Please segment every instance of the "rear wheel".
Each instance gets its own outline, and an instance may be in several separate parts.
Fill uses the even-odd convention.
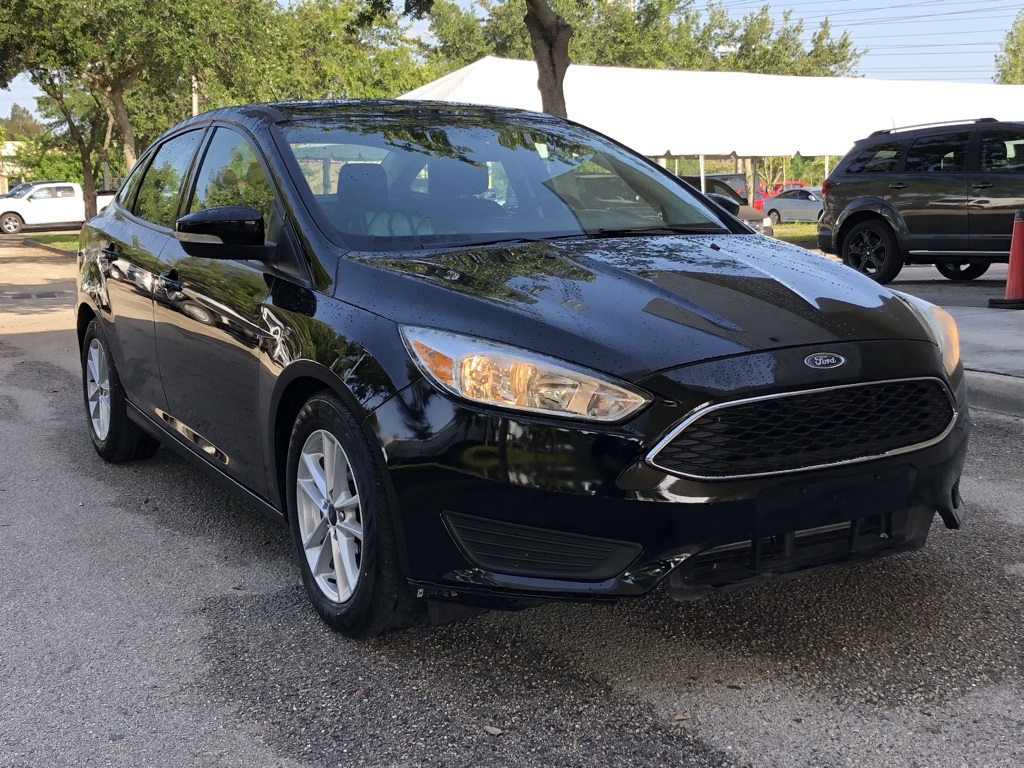
[[[24,222],[19,214],[11,212],[0,215],[0,231],[6,234],[17,234],[24,227]]]
[[[87,327],[83,340],[82,353],[83,391],[87,418],[93,443],[97,452],[104,460],[114,463],[147,458],[153,455],[159,446],[157,441],[142,431],[127,417],[127,399],[115,366],[97,320],[92,320]]]
[[[771,210],[768,215],[771,220],[773,225],[778,225],[781,220],[781,216],[777,210]]]
[[[983,275],[988,271],[990,264],[986,263],[954,262],[940,262],[935,265],[939,273],[943,276],[954,281],[967,281],[975,279]]]
[[[844,263],[883,285],[893,280],[902,269],[902,261],[891,229],[883,221],[869,220],[855,225],[843,240],[842,253]]]
[[[322,393],[313,396],[299,412],[291,435],[288,452],[287,477],[289,522],[304,586],[315,609],[329,626],[348,637],[369,637],[416,621],[420,604],[412,596],[400,570],[392,514],[383,479],[367,439],[355,418],[334,394]]]

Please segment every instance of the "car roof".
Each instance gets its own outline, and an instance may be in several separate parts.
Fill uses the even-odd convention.
[[[857,145],[869,142],[874,143],[882,137],[890,136],[895,139],[901,139],[922,134],[941,133],[960,127],[969,129],[977,125],[983,125],[987,127],[996,126],[1011,126],[1024,128],[1024,122],[1018,121],[1000,121],[994,118],[987,118],[968,119],[956,121],[950,121],[881,129],[873,132],[866,137],[858,141]]]
[[[330,100],[270,102],[220,108],[203,113],[184,121],[181,126],[221,119],[230,121],[272,123],[277,124],[331,117],[350,116],[378,116],[424,114],[451,118],[472,116],[494,118],[528,117],[533,120],[547,122],[562,122],[561,118],[546,114],[511,108],[446,102],[406,100]]]

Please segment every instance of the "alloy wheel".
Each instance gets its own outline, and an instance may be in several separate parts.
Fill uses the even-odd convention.
[[[0,221],[0,229],[2,229],[5,234],[15,234],[19,232],[21,227],[20,221],[14,214],[5,216]]]
[[[300,453],[296,481],[296,494],[299,533],[303,550],[311,573],[320,591],[332,602],[343,603],[350,599],[359,581],[363,541],[362,512],[358,488],[349,459],[338,440],[328,431],[316,430],[307,438]]]
[[[102,441],[106,439],[110,430],[111,398],[109,367],[104,349],[100,341],[94,338],[89,345],[86,362],[86,381],[89,416],[92,429],[98,439]]]
[[[864,229],[855,233],[851,238],[848,248],[848,252],[850,259],[850,265],[859,271],[870,276],[878,273],[885,265],[887,256],[886,249],[886,244],[880,234],[870,229]]]

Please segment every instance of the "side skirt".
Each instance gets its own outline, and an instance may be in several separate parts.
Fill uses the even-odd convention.
[[[198,455],[192,450],[175,434],[163,428],[154,420],[150,418],[129,401],[127,407],[128,417],[141,429],[156,439],[163,445],[173,450],[210,476],[220,484],[257,508],[268,517],[283,526],[287,524],[284,513],[274,507],[271,503],[249,490],[215,466]]]

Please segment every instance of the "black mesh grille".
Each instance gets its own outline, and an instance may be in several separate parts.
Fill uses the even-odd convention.
[[[637,557],[641,548],[639,544],[525,526],[448,512],[444,515],[452,533],[470,559],[485,569],[505,573],[552,578],[605,579],[618,575]]]
[[[704,478],[718,478],[786,472],[815,466],[867,458],[934,440],[947,429],[955,413],[943,385],[935,379],[897,381],[854,386],[749,402],[710,411],[689,425],[651,459],[654,464],[671,472]]]

